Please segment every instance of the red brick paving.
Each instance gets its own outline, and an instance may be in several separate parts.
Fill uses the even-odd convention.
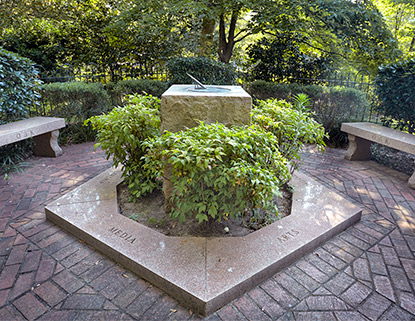
[[[344,150],[328,149],[324,154],[316,153],[311,147],[304,151],[302,170],[329,188],[364,208],[361,221],[292,265],[207,318],[196,315],[161,291],[51,223],[45,220],[43,206],[105,170],[111,165],[101,150],[94,152],[93,143],[65,147],[63,156],[56,158],[32,158],[28,160],[29,167],[21,173],[12,173],[8,181],[0,180],[0,320],[211,320],[363,320],[415,320],[415,192],[406,186],[408,176],[372,162],[350,162],[343,159]]]

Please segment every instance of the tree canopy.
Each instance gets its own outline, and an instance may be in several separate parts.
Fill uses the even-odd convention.
[[[0,46],[28,57],[47,68],[54,68],[56,64],[64,62],[81,63],[94,62],[108,67],[114,64],[164,62],[173,57],[182,55],[215,57],[224,62],[231,62],[237,45],[246,41],[248,37],[255,39],[266,37],[271,41],[282,33],[299,35],[301,49],[313,56],[323,56],[344,64],[351,64],[359,68],[374,70],[382,63],[393,60],[400,55],[396,37],[390,29],[390,23],[372,1],[332,0],[192,0],[89,0],[85,1],[53,0],[12,0],[0,3]],[[401,6],[413,6],[415,0],[377,0],[387,2],[405,2]]]

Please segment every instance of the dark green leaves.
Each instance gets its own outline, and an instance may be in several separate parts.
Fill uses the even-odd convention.
[[[378,98],[378,110],[384,114],[383,120],[384,124],[389,126],[394,125],[400,129],[406,130],[411,133],[415,133],[415,59],[410,59],[402,62],[379,67],[379,72],[375,80],[375,92]]]
[[[159,186],[160,182],[156,178],[160,176],[161,167],[155,160],[151,167],[143,163],[142,156],[152,154],[143,143],[148,138],[155,137],[160,134],[160,121],[159,110],[160,100],[152,96],[141,96],[135,95],[127,98],[127,102],[125,107],[116,107],[106,115],[96,116],[89,119],[85,123],[91,123],[94,129],[98,131],[98,144],[106,153],[108,158],[113,156],[114,166],[122,165],[124,178],[129,187],[130,193],[136,197],[140,197],[149,193]]]
[[[39,86],[42,82],[37,78],[38,72],[34,66],[33,62],[16,54],[0,48],[0,123],[5,123],[24,118],[29,114],[30,108],[35,107],[39,104],[40,95],[39,94]]]
[[[256,126],[228,128],[221,124],[209,124],[201,123],[199,126],[176,133],[167,133],[148,142],[147,147],[173,166],[171,180],[174,186],[174,192],[171,200],[172,208],[171,215],[182,220],[189,216],[194,216],[201,221],[211,219],[219,220],[237,216],[252,208],[273,208],[272,198],[278,191],[280,186],[288,181],[290,177],[286,161],[280,154],[276,137]],[[146,157],[146,161],[151,165],[152,157]]]

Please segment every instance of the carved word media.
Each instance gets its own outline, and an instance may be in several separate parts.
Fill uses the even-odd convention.
[[[112,234],[116,235],[125,241],[130,243],[133,244],[136,240],[136,238],[132,238],[134,237],[130,234],[114,227],[113,227],[109,229],[109,232],[114,233]]]

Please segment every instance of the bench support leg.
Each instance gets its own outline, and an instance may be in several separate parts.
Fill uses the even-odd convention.
[[[349,142],[349,146],[347,150],[344,158],[353,161],[357,161],[370,160],[371,158],[371,153],[370,149],[371,141],[349,134],[348,133]]]
[[[57,157],[63,154],[63,152],[58,143],[57,139],[59,134],[59,130],[56,130],[51,132],[40,135],[34,137],[35,144],[34,151],[34,155],[38,156],[51,157]]]
[[[410,178],[409,177],[408,183],[409,184],[407,184],[409,188],[414,189],[415,189],[415,170],[414,172]]]

